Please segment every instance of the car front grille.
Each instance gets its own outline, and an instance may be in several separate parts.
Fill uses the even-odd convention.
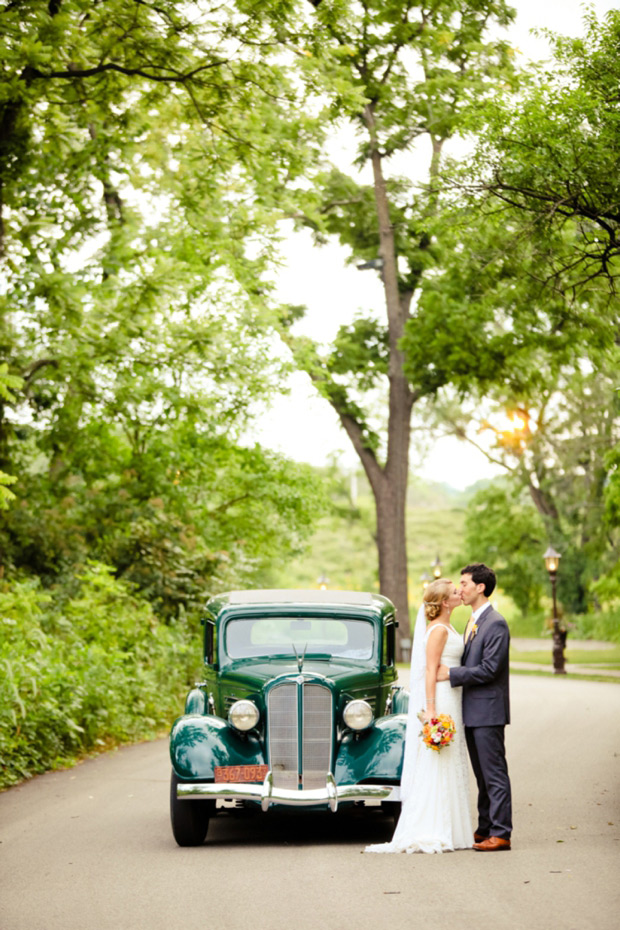
[[[289,788],[310,788],[324,786],[327,774],[331,767],[333,728],[332,698],[330,690],[320,684],[295,679],[277,685],[269,692],[268,707],[269,756],[274,786]]]

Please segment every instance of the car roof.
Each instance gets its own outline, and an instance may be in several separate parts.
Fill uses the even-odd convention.
[[[241,590],[228,592],[228,604],[237,604],[292,603],[313,604],[347,604],[357,606],[373,606],[373,595],[366,592],[338,591],[303,589],[264,589],[260,590]]]
[[[272,608],[280,613],[289,607],[306,612],[315,608],[324,612],[331,607],[345,611],[349,610],[360,611],[365,617],[380,616],[386,621],[396,613],[392,603],[382,595],[366,592],[335,590],[307,589],[255,589],[253,590],[235,590],[216,595],[210,599],[206,605],[206,609],[214,618],[247,609],[253,614],[260,612],[261,608]]]

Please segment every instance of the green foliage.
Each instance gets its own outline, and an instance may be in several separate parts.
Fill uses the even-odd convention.
[[[238,443],[253,406],[267,401],[284,368],[273,356],[270,332],[274,320],[261,279],[273,262],[276,191],[305,172],[308,139],[318,124],[293,104],[297,93],[287,74],[286,54],[273,33],[295,19],[294,4],[273,3],[262,8],[169,0],[157,5],[112,0],[102,6],[67,0],[60,5],[12,4],[2,13],[0,143],[0,348],[5,363],[0,373],[0,506],[9,496],[1,475],[17,474],[15,507],[0,523],[4,570],[35,573],[46,583],[73,585],[73,575],[91,557],[113,565],[117,574],[137,583],[163,616],[173,616],[180,606],[190,607],[213,587],[250,583],[270,560],[298,550],[320,495],[307,470]]]
[[[393,599],[402,617],[408,611],[405,515],[412,408],[422,393],[411,388],[404,370],[403,336],[420,291],[440,268],[442,235],[450,228],[442,219],[441,175],[443,143],[469,130],[468,110],[495,94],[495,81],[511,82],[515,72],[507,43],[492,39],[491,26],[511,23],[515,12],[501,0],[435,3],[425,7],[400,0],[370,0],[364,3],[342,1],[337,3],[313,3],[314,11],[300,30],[304,51],[300,72],[311,105],[324,106],[324,123],[339,130],[345,122],[357,136],[358,148],[347,170],[330,162],[326,146],[302,183],[287,183],[288,216],[311,231],[317,245],[334,236],[360,268],[380,273],[385,305],[341,328],[333,346],[323,348],[293,334],[286,318],[283,336],[299,369],[307,372],[322,396],[332,405],[355,450],[373,489],[377,518],[376,538],[381,591]],[[428,179],[418,185],[396,168],[397,160],[413,154],[428,164]]]
[[[562,287],[562,279],[577,274],[584,284],[599,276],[613,280],[620,271],[620,112],[617,89],[620,79],[620,11],[610,9],[600,21],[592,10],[585,12],[585,34],[577,39],[550,35],[554,53],[553,67],[533,74],[518,104],[500,91],[489,106],[480,110],[484,124],[476,166],[480,184],[490,191],[495,199],[511,206],[525,234],[534,224],[547,229],[577,229],[577,239],[570,258],[562,251],[550,255],[548,275],[554,275]]]
[[[6,560],[16,570],[34,572],[47,584],[73,585],[73,574],[91,557],[113,565],[118,576],[134,583],[162,617],[174,617],[180,609],[191,610],[211,591],[256,584],[268,564],[298,552],[325,504],[320,480],[309,466],[295,464],[258,448],[244,448],[181,420],[163,429],[146,431],[138,448],[115,426],[96,422],[72,435],[73,442],[63,450],[62,462],[50,469],[40,454],[35,468],[26,472],[21,480],[18,503],[4,518],[1,535]]]
[[[0,409],[4,402],[14,402],[15,398],[13,391],[19,390],[23,384],[22,378],[8,374],[8,367],[5,362],[0,365]],[[15,495],[10,491],[8,486],[14,484],[18,479],[14,476],[6,473],[0,469],[0,510],[5,510],[9,507],[11,502],[15,499]]]
[[[15,477],[0,471],[0,510],[6,510],[9,506],[11,502],[15,499],[15,495],[9,490],[7,486],[15,483],[17,479]]]
[[[615,453],[620,437],[620,404],[617,389],[617,351],[598,352],[590,349],[590,359],[579,360],[575,367],[555,360],[550,367],[540,367],[541,384],[521,394],[514,394],[509,383],[497,383],[484,398],[456,403],[452,400],[434,404],[434,415],[443,428],[450,427],[458,437],[466,437],[472,421],[480,423],[480,431],[492,437],[488,454],[491,460],[505,468],[509,485],[508,497],[529,509],[533,504],[538,512],[542,552],[549,542],[562,553],[563,559],[558,577],[558,598],[566,614],[581,613],[618,595],[617,567],[620,550],[618,523],[614,515]],[[478,404],[486,405],[486,415],[482,423]],[[503,526],[500,507],[498,526]]]
[[[576,279],[568,277],[562,289],[545,286],[552,257],[570,262],[578,243],[574,230],[554,231],[529,230],[525,236],[514,216],[497,210],[486,217],[474,203],[445,209],[440,268],[423,286],[414,315],[408,320],[401,346],[405,354],[404,368],[413,387],[423,396],[436,396],[446,386],[462,397],[492,395],[501,392],[516,403],[521,399],[544,394],[553,378],[562,370],[573,370],[579,358],[608,350],[613,344],[617,313],[609,303],[607,292],[591,286],[575,299],[569,293]]]
[[[525,493],[534,502],[547,539],[564,553],[557,591],[564,610],[578,614],[618,594],[619,533],[613,519],[613,450],[618,442],[617,352],[618,306],[612,283],[618,272],[618,153],[620,145],[617,87],[620,16],[612,10],[601,23],[589,12],[583,39],[551,37],[555,54],[554,67],[521,76],[521,97],[515,101],[510,85],[471,111],[471,129],[480,134],[474,162],[452,167],[452,194],[444,198],[438,272],[425,282],[402,341],[407,375],[416,391],[431,398],[442,430],[449,422],[458,437],[473,436],[475,426],[494,428],[488,412],[518,414],[523,426],[515,430],[495,429],[497,442],[489,457],[507,467],[516,500]],[[604,497],[607,501],[607,520],[603,514]],[[452,230],[445,228],[451,215]]]
[[[590,639],[613,642],[620,644],[620,606],[606,610],[591,611],[587,613],[566,618],[571,628],[570,635],[576,638]]]
[[[539,612],[541,596],[545,593],[548,582],[542,558],[535,562],[535,556],[544,552],[545,527],[531,500],[527,500],[522,492],[512,490],[509,486],[494,483],[487,489],[476,493],[468,507],[461,551],[461,563],[480,561],[492,566],[501,580],[501,588],[514,602],[524,616]]]
[[[193,670],[199,667],[198,628],[185,622],[165,626],[156,620],[149,605],[135,596],[128,585],[115,580],[109,567],[92,562],[82,575],[76,595],[63,603],[45,592],[33,581],[4,584],[0,594],[0,754],[2,758],[0,785],[5,786],[57,766],[68,764],[79,756],[114,743],[150,737],[168,725],[178,710],[181,697]]]
[[[327,470],[333,511],[320,521],[303,555],[273,566],[265,578],[269,587],[316,588],[322,579],[330,589],[378,591],[375,551],[375,514],[371,492],[362,474],[346,476],[334,468]],[[479,536],[474,534],[468,543],[467,526],[480,515],[475,496],[470,491],[459,492],[412,477],[407,506],[407,539],[409,596],[412,604],[418,605],[423,591],[423,576],[429,577],[436,557],[440,556],[443,575],[457,580],[462,566],[482,556]],[[493,602],[507,619],[513,636],[538,637],[545,629],[545,618],[549,609],[549,585],[541,554],[540,544],[533,534],[529,551],[525,534],[521,539],[517,567],[511,562],[508,542],[505,557],[501,557],[493,540],[484,552],[487,562],[498,570],[499,588],[493,597]],[[512,499],[513,510],[524,529],[538,524],[536,512],[526,502],[521,510],[517,502]],[[523,599],[523,589],[535,600],[542,595],[543,607],[529,609],[525,614],[513,599],[512,592]],[[464,630],[469,610],[463,607],[454,612],[452,621],[458,630]],[[483,511],[481,526],[483,537],[491,539],[492,531]],[[510,530],[500,513],[499,529],[509,535]],[[496,495],[510,499],[510,490],[499,487]]]
[[[372,388],[380,381],[381,376],[387,375],[389,360],[388,330],[375,320],[357,316],[352,324],[341,326],[334,341],[332,353],[327,363],[328,370],[335,375],[353,375],[357,381],[358,389],[362,391]]]

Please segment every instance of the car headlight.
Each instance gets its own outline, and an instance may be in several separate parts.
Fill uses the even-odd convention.
[[[259,711],[255,704],[249,700],[239,700],[232,705],[229,711],[228,718],[231,725],[240,731],[244,732],[250,730],[256,726],[260,717]]]
[[[370,726],[373,721],[373,712],[371,707],[365,700],[353,700],[346,705],[343,712],[343,718],[346,726],[353,730],[359,731],[365,729]]]

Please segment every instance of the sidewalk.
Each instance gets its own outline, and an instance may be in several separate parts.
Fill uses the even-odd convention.
[[[520,652],[535,651],[543,651],[548,648],[551,652],[552,644],[551,635],[538,638],[525,638],[515,637],[511,638],[511,645],[515,650]],[[585,651],[601,651],[614,649],[615,644],[606,641],[588,640],[580,640],[574,639],[569,636],[567,640],[567,649],[573,648]]]
[[[510,661],[510,669],[517,671],[535,671],[545,674],[554,674],[551,655],[551,637],[538,639],[532,638],[515,638],[511,640],[511,646],[517,652],[539,652],[549,648],[550,662],[549,666],[521,661]],[[606,668],[606,666],[597,664],[591,666],[567,662],[565,666],[567,674],[603,677],[620,680],[620,670]],[[571,647],[582,651],[598,651],[611,650],[615,647],[613,643],[601,641],[569,639],[566,647],[569,652]]]
[[[620,670],[612,669],[608,669],[605,667],[580,665],[566,663],[565,667],[567,674],[571,674],[587,676],[595,676],[613,679],[620,679]],[[518,662],[510,661],[510,669],[516,671],[534,671],[544,674],[555,674],[552,665],[546,666],[538,663]]]

